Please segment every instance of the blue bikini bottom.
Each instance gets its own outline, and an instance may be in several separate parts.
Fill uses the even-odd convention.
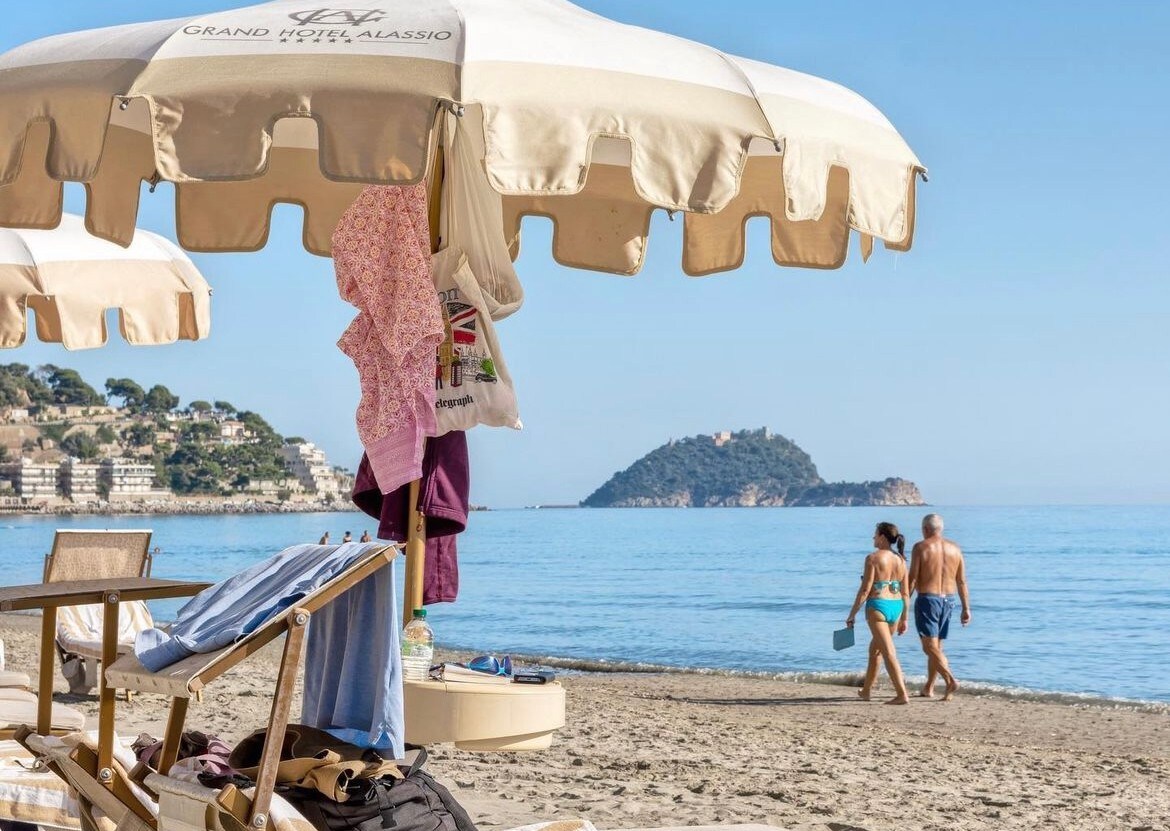
[[[873,609],[882,614],[886,623],[891,624],[897,623],[901,616],[904,608],[904,601],[900,598],[878,598],[867,600],[865,605],[867,610]]]

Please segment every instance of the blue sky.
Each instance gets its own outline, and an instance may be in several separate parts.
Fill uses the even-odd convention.
[[[706,42],[730,52],[821,75],[857,90],[883,109],[932,172],[920,191],[918,233],[913,251],[898,257],[880,249],[864,267],[856,254],[837,272],[782,270],[771,264],[764,224],[750,226],[747,263],[737,272],[692,281],[680,273],[680,224],[655,219],[646,270],[632,279],[562,269],[551,260],[547,224],[529,218],[519,268],[528,295],[525,307],[498,327],[527,428],[522,433],[479,428],[471,433],[474,501],[496,507],[577,501],[642,454],[673,437],[766,425],[806,448],[826,479],[852,481],[898,475],[915,480],[933,504],[1170,502],[1170,289],[1164,204],[1170,181],[1167,161],[1170,5],[1158,4],[869,2],[804,3],[587,0],[580,4],[609,17]],[[0,360],[72,366],[98,386],[110,375],[166,384],[185,401],[215,397],[265,414],[281,432],[315,439],[336,463],[354,467],[361,453],[352,422],[359,391],[354,369],[334,345],[354,311],[338,299],[330,263],[300,249],[299,210],[281,207],[264,253],[195,257],[215,289],[213,335],[208,342],[150,349],[123,345],[78,354],[38,343],[0,355]],[[6,9],[0,27],[0,50],[54,32],[217,10],[240,2],[59,2]],[[141,226],[172,232],[171,193],[162,188],[144,203]],[[68,208],[81,210],[81,195],[72,191]]]

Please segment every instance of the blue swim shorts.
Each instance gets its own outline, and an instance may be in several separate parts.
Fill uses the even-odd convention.
[[[950,619],[955,605],[953,596],[934,594],[917,594],[914,610],[916,627],[919,637],[946,639],[948,634]]]

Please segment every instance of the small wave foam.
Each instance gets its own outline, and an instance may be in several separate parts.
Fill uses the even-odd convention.
[[[859,673],[796,671],[778,672],[672,666],[645,662],[631,662],[529,654],[525,655],[513,654],[513,660],[579,673],[614,673],[669,674],[756,678],[791,682],[853,687],[860,687],[864,676]],[[1013,700],[1087,707],[1121,709],[1170,715],[1170,702],[1138,700],[1104,696],[1098,694],[1052,691],[977,681],[962,681],[962,694]],[[925,677],[907,677],[907,684],[913,689],[924,683]]]

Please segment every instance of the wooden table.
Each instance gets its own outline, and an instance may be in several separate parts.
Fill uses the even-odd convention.
[[[124,602],[192,596],[208,587],[210,583],[172,580],[146,577],[131,577],[32,584],[20,586],[0,587],[0,612],[42,609],[42,616],[37,721],[37,732],[42,735],[50,735],[55,640],[58,608],[64,606],[99,604],[103,606],[102,669],[99,690],[99,769],[109,769],[112,763],[115,693],[105,682],[104,671],[117,657],[119,622],[119,603]]]

